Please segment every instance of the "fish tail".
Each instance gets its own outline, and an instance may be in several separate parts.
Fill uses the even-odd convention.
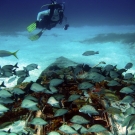
[[[99,51],[97,51],[96,54],[99,54]]]
[[[19,50],[16,51],[11,54],[14,55],[18,60],[17,53]]]
[[[17,62],[14,66],[15,68],[19,68],[18,65],[18,64]]]
[[[4,81],[3,81],[0,86],[1,87],[6,87],[4,83]]]
[[[126,127],[126,135],[128,135],[128,129]]]

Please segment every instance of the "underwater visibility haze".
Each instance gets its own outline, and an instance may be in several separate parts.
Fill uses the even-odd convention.
[[[52,11],[50,4],[56,1],[46,0],[24,0],[20,1],[16,0],[1,0],[0,3],[0,135],[87,135],[135,135],[135,0],[57,0],[62,6],[64,13],[63,21],[58,23],[54,28],[37,28],[39,21],[37,16],[39,12],[49,9]],[[59,9],[59,14],[63,11]],[[53,14],[56,13],[54,9]]]

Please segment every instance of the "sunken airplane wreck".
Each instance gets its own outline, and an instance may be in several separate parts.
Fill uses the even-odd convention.
[[[135,126],[134,128],[135,120],[135,79],[133,74],[126,73],[134,65],[131,63],[127,63],[123,69],[118,69],[117,66],[111,65],[100,66],[101,64],[105,64],[105,62],[101,62],[92,68],[90,65],[73,63],[69,62],[71,66],[64,66],[60,63],[55,63],[51,65],[46,69],[42,73],[39,77],[36,82],[28,82],[22,83],[18,85],[11,89],[6,88],[2,88],[0,92],[0,134],[3,135],[134,135],[135,133]]]

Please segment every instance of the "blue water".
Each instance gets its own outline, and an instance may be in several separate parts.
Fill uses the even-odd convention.
[[[65,15],[66,15],[71,26],[75,27],[80,26],[88,25],[92,26],[111,25],[134,25],[135,23],[135,1],[133,0],[83,0],[56,0],[59,2],[65,2]],[[11,32],[12,31],[16,32],[17,31],[21,31],[25,30],[26,26],[32,22],[35,21],[37,13],[41,10],[41,6],[50,3],[50,0],[21,0],[1,0],[0,3],[0,31],[7,31]]]

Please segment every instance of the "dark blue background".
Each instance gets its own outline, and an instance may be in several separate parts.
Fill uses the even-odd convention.
[[[107,25],[135,25],[135,0],[69,0],[61,1],[63,0],[58,0],[58,2],[65,2],[66,9],[65,10],[65,15],[67,16],[70,26],[76,27],[81,26],[88,25],[92,26]],[[45,4],[50,3],[50,0],[0,0],[0,31],[24,31],[29,24],[36,20],[37,12],[41,11],[40,7]]]

